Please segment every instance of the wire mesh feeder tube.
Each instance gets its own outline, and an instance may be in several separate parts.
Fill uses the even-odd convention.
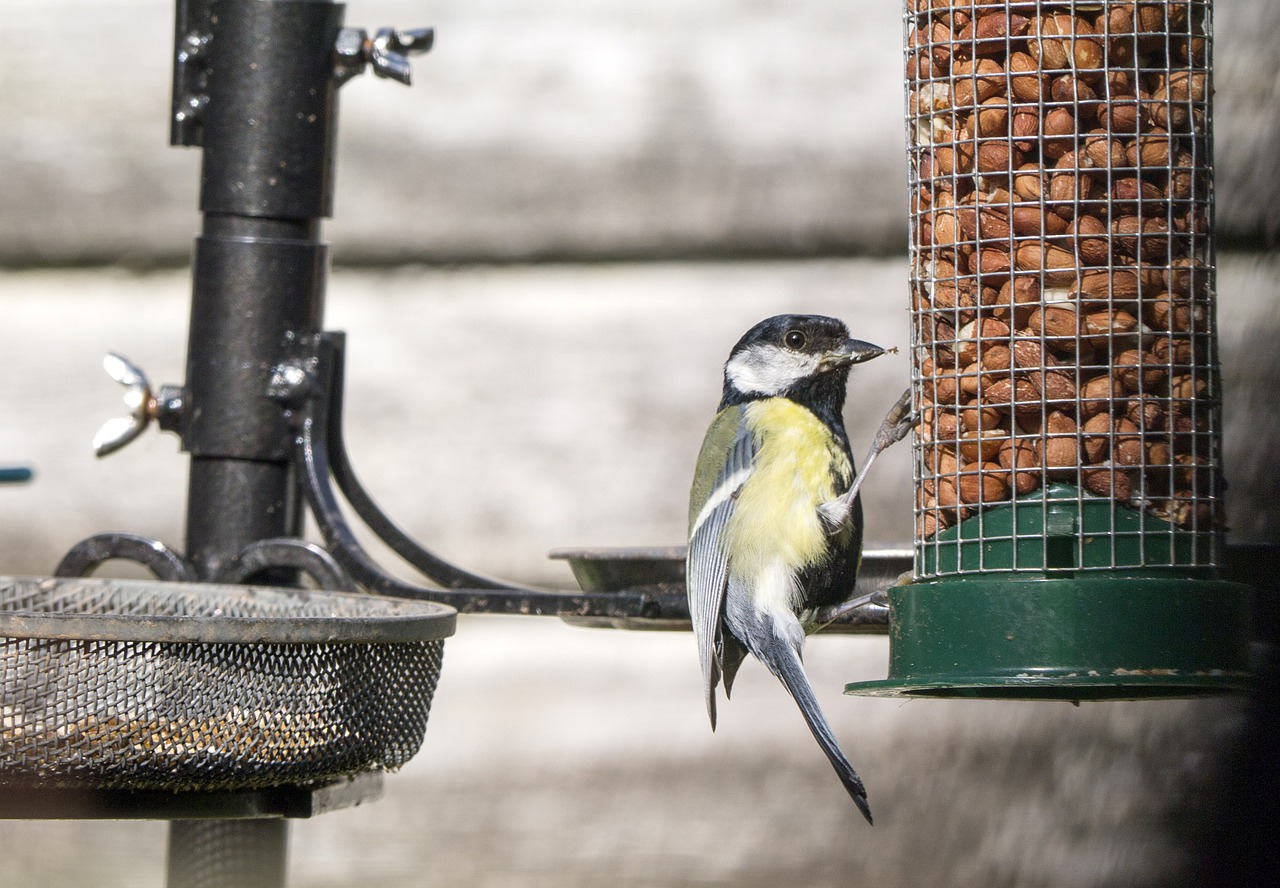
[[[913,382],[922,417],[915,441],[915,582],[896,591],[891,679],[869,690],[1011,696],[1113,697],[1214,692],[1238,685],[1246,669],[1246,588],[1217,581],[1223,508],[1213,241],[1210,13],[1209,0],[1154,2],[1017,2],[906,0],[905,18]],[[948,635],[971,633],[983,640],[960,650],[935,634],[946,624]],[[1152,609],[1173,615],[1173,623],[1144,621]],[[1214,623],[1214,646],[1203,648],[1204,621]]]
[[[399,768],[419,750],[441,665],[444,639],[454,632],[455,610],[435,603],[399,601],[369,596],[275,588],[108,580],[0,577],[0,785],[145,790],[232,790],[315,783],[365,771]]]

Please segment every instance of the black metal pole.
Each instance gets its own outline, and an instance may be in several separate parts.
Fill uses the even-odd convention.
[[[342,24],[344,5],[318,0],[215,0],[211,3],[205,62],[208,80],[198,138],[204,148],[201,191],[202,234],[196,239],[182,437],[190,457],[186,538],[187,555],[202,578],[209,578],[250,543],[299,532],[300,501],[289,461],[291,438],[279,405],[266,395],[273,371],[285,360],[291,340],[320,331],[328,248],[319,240],[320,220],[332,213],[332,146],[336,127],[335,41]],[[283,821],[183,821],[170,824],[170,888],[277,888],[284,884],[287,828]]]
[[[204,115],[201,205],[204,221],[195,249],[183,443],[192,458],[188,494],[187,555],[206,577],[248,543],[296,531],[300,513],[288,461],[291,438],[278,404],[266,395],[272,372],[284,359],[289,337],[320,331],[328,248],[319,239],[320,218],[331,214],[336,92],[333,76],[333,46],[342,22],[342,4],[285,0],[217,0],[212,5],[207,108]]]

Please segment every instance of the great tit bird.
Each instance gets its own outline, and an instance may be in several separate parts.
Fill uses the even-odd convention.
[[[870,823],[871,817],[864,785],[834,738],[803,669],[801,652],[806,633],[816,628],[817,613],[851,597],[861,559],[863,523],[861,505],[852,489],[856,471],[842,417],[850,366],[882,355],[885,349],[851,338],[840,320],[815,315],[781,315],[759,322],[738,341],[725,364],[722,400],[702,446],[691,491],[686,576],[688,602],[701,664],[708,713],[714,730],[716,719],[716,687],[723,678],[726,698],[747,651],[755,655],[787,688],[850,795]]]

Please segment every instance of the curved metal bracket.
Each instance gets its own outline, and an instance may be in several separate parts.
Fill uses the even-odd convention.
[[[358,584],[375,593],[399,597],[432,600],[452,605],[462,612],[513,613],[533,615],[674,618],[688,617],[684,592],[658,588],[629,590],[618,593],[581,593],[555,592],[514,584],[477,574],[450,563],[412,541],[373,502],[355,476],[343,444],[341,420],[344,338],[341,333],[324,333],[318,338],[313,366],[317,384],[307,387],[308,395],[285,411],[296,430],[294,461],[309,505],[332,556]],[[387,573],[369,557],[352,533],[330,482],[331,476],[368,527],[425,576],[446,588],[436,589],[410,584]]]
[[[245,583],[263,571],[282,567],[295,569],[309,576],[325,591],[358,592],[359,588],[328,551],[315,543],[292,538],[275,538],[255,542],[246,547],[218,570],[212,578],[212,582],[236,585]]]
[[[327,419],[322,426],[332,476],[342,494],[365,524],[399,556],[430,580],[446,588],[457,589],[462,588],[517,591],[538,591],[462,568],[424,548],[402,531],[376,504],[360,482],[345,449],[343,430],[345,336],[339,333],[325,333],[321,338],[319,372],[328,374],[315,396],[327,402]],[[334,520],[333,514],[324,514],[313,505],[317,520]]]
[[[126,560],[141,564],[159,580],[173,582],[194,582],[200,580],[196,570],[180,553],[158,540],[136,534],[113,532],[106,532],[89,537],[74,546],[61,560],[54,572],[57,577],[87,577],[104,562],[114,559]]]
[[[62,578],[87,577],[108,560],[125,560],[140,564],[159,580],[167,582],[198,582],[202,579],[192,564],[181,554],[161,541],[138,534],[107,532],[86,538],[67,552],[54,571],[54,576]],[[217,571],[209,582],[233,585],[244,584],[262,571],[278,568],[294,569],[310,576],[322,590],[358,593],[358,587],[328,551],[315,543],[291,538],[278,538],[258,541],[246,547]]]

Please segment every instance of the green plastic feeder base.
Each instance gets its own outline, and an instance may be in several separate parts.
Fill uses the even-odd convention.
[[[1250,586],[1217,580],[1211,567],[1178,567],[1180,563],[1204,564],[1201,541],[1126,506],[1082,494],[1074,487],[1058,485],[953,527],[925,546],[925,571],[940,570],[946,575],[890,589],[890,664],[888,680],[847,684],[845,693],[861,695],[1020,699],[1103,700],[1184,697],[1240,692],[1248,686]]]
[[[1240,692],[1248,684],[1248,586],[1226,582],[1139,577],[1029,578],[1007,575],[919,582],[890,590],[891,640],[889,679],[848,684],[845,693],[877,696],[1081,700],[1105,700],[1195,696]]]

